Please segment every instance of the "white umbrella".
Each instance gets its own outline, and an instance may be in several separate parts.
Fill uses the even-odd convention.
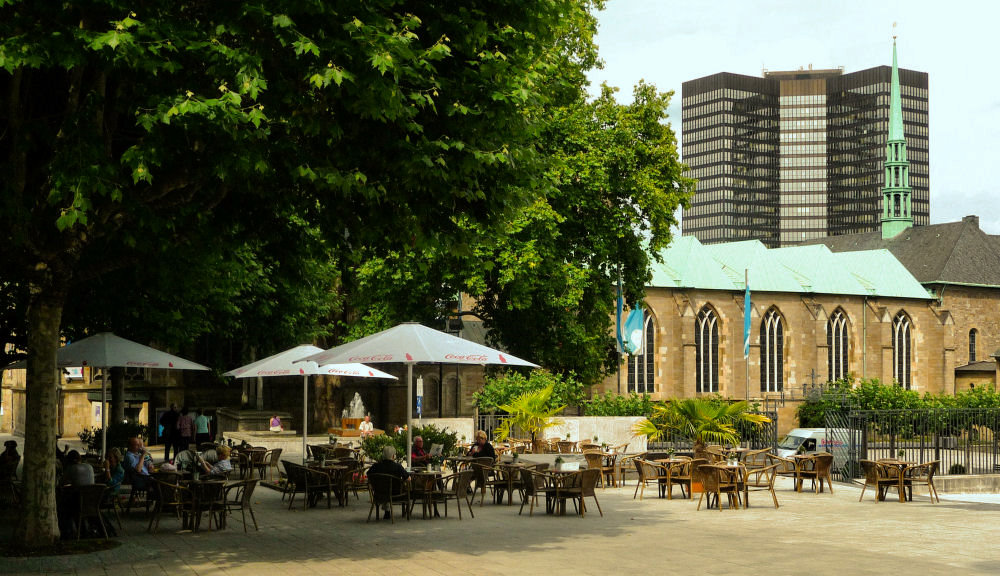
[[[322,352],[320,348],[309,345],[301,345],[225,373],[223,375],[238,378],[267,377],[299,375],[303,376],[303,461],[307,455],[308,375],[321,374],[356,377],[398,379],[392,375],[359,363],[326,364],[320,365],[312,361],[300,362],[305,356]]]
[[[304,357],[299,362],[312,361],[320,364],[349,363],[353,362],[376,363],[401,362],[407,364],[407,446],[412,445],[412,407],[413,365],[420,362],[458,364],[495,364],[513,366],[538,367],[532,363],[494,349],[415,323],[404,323],[395,327],[325,351]],[[407,462],[412,464],[408,447]]]
[[[203,370],[210,370],[210,368],[118,336],[109,332],[104,332],[76,341],[57,350],[57,367],[88,366],[105,369],[113,367],[134,367],[164,369]],[[106,450],[107,422],[106,397],[107,375],[102,378],[101,405],[103,432],[101,454],[103,458]],[[22,361],[9,365],[6,369],[26,368],[26,362]]]

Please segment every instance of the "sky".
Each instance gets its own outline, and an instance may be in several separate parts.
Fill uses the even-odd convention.
[[[596,39],[605,68],[589,73],[592,94],[602,82],[619,88],[618,101],[631,101],[632,88],[641,78],[661,90],[676,92],[668,112],[679,141],[681,85],[687,81],[723,71],[760,77],[762,70],[794,70],[811,65],[816,69],[844,67],[845,74],[890,63],[894,21],[896,25],[898,66],[929,74],[930,192],[931,223],[953,222],[973,213],[980,217],[980,227],[989,234],[1000,234],[1000,186],[996,146],[1000,143],[1000,71],[997,66],[1000,1],[854,0],[609,0],[607,8],[598,14],[599,31]]]

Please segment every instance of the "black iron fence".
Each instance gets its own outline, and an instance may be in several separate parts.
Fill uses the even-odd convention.
[[[840,473],[844,477],[859,477],[861,472],[857,461],[893,458],[920,463],[939,461],[938,474],[983,474],[1000,472],[1000,445],[997,440],[1000,429],[1000,409],[967,409],[933,408],[912,410],[847,410],[826,414],[827,430],[843,438],[847,446],[847,459]]]

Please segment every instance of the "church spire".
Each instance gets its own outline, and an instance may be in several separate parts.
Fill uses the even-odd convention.
[[[889,122],[885,164],[885,184],[883,190],[881,228],[883,238],[891,238],[913,226],[911,207],[912,192],[909,183],[909,164],[907,156],[901,101],[901,95],[896,53],[896,44],[894,35],[893,44]]]

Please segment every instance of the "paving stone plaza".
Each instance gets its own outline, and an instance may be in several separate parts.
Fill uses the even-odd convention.
[[[753,494],[749,510],[695,510],[696,502],[680,499],[632,499],[634,484],[621,488],[597,489],[604,517],[591,505],[586,517],[518,514],[518,506],[475,503],[476,518],[459,520],[452,504],[448,518],[365,522],[370,508],[365,493],[344,508],[287,509],[278,492],[261,487],[255,494],[254,507],[261,530],[245,533],[237,515],[225,531],[183,532],[178,521],[164,519],[157,534],[147,533],[145,514],[133,512],[126,520],[122,545],[110,551],[75,556],[0,559],[0,574],[153,575],[349,574],[354,575],[563,574],[654,573],[779,575],[920,573],[925,574],[994,574],[1000,572],[1000,551],[992,544],[1000,538],[1000,505],[943,499],[938,505],[917,494],[912,502],[874,502],[870,489],[859,504],[860,486],[835,483],[835,494],[794,493],[790,480],[778,480],[779,509],[774,509],[767,494]]]

